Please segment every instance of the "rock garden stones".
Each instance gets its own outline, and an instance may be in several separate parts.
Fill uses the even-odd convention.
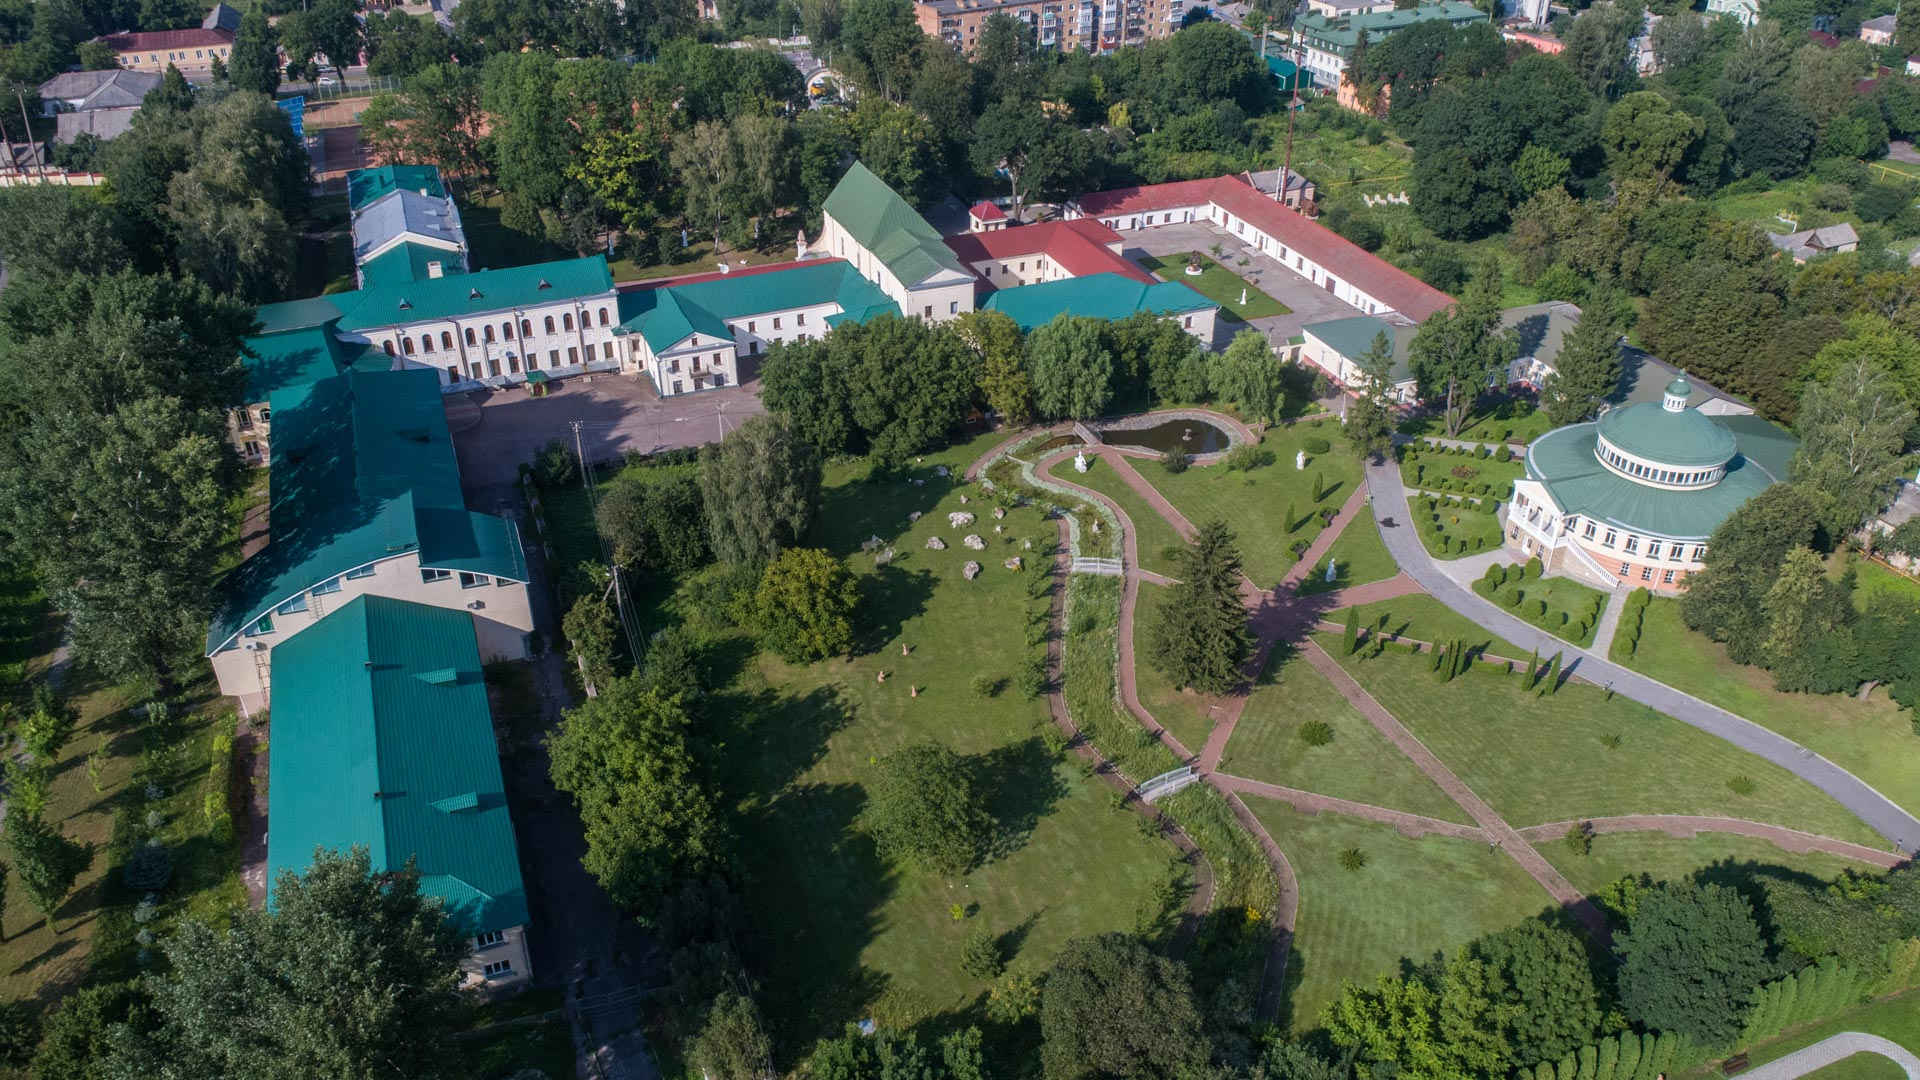
[[[986,546],[985,541],[977,534],[968,534],[962,541],[963,545],[968,548],[974,550],[984,550]]]
[[[969,561],[963,565],[962,573],[965,580],[971,581],[979,575],[982,569],[980,563],[973,561]]]
[[[946,542],[939,536],[930,536],[925,544],[926,548],[933,550],[945,550],[948,546]]]

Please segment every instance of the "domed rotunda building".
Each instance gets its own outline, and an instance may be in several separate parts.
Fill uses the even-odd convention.
[[[1782,481],[1796,443],[1789,434],[1754,415],[1709,416],[1689,404],[1693,386],[1683,374],[1670,381],[1660,402],[1647,401],[1608,410],[1596,421],[1557,428],[1531,443],[1507,513],[1506,546],[1517,558],[1540,557],[1545,569],[1607,587],[1645,587],[1664,594],[1681,591],[1688,575],[1700,568],[1709,536],[1735,509],[1774,483]]]

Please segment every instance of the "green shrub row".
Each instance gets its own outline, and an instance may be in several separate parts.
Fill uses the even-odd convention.
[[[1668,1074],[1692,1067],[1706,1061],[1706,1054],[1675,1034],[1628,1033],[1604,1039],[1569,1053],[1558,1062],[1541,1062],[1532,1069],[1516,1071],[1514,1080],[1652,1080],[1664,1073]]]
[[[1618,632],[1626,655],[1635,656],[1644,624],[1645,612],[1652,598],[1650,590],[1643,587],[1634,589],[1629,595],[1625,603]]]
[[[218,720],[210,740],[206,791],[203,800],[203,811],[209,823],[211,837],[220,845],[230,844],[234,838],[234,825],[230,798],[234,760],[234,742],[237,729],[237,716],[230,711]]]
[[[1829,957],[1814,966],[1760,987],[1755,993],[1754,1005],[1739,1043],[1744,1047],[1777,1036],[1789,1027],[1828,1017],[1864,999],[1872,988],[1875,978]]]
[[[1492,565],[1474,587],[1477,593],[1514,611],[1516,615],[1550,632],[1581,642],[1588,639],[1604,608],[1606,599],[1603,594],[1596,594],[1584,610],[1551,608],[1544,599],[1529,600],[1525,583],[1540,580],[1543,570],[1539,558],[1532,558],[1523,566]]]
[[[1424,465],[1415,466],[1412,487],[1444,492],[1483,496],[1492,496],[1505,493],[1504,490],[1496,492],[1494,484],[1442,474],[1428,477]]]

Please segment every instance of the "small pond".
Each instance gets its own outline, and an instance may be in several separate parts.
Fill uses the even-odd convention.
[[[1177,448],[1194,455],[1222,452],[1230,448],[1231,440],[1225,431],[1205,421],[1186,419],[1174,419],[1149,428],[1129,430],[1105,430],[1099,433],[1104,441],[1113,445],[1136,446],[1161,451]]]
[[[1067,434],[1053,437],[1032,446],[1022,448],[1019,452],[1025,458],[1035,460],[1054,450],[1067,446],[1084,445],[1083,441],[1076,435]]]

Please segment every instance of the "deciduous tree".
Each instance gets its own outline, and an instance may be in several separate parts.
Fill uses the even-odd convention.
[[[1236,335],[1223,355],[1212,363],[1209,375],[1210,388],[1216,397],[1235,402],[1252,418],[1269,421],[1277,421],[1285,403],[1285,388],[1280,366],[1265,338],[1258,330],[1244,330]]]
[[[1030,423],[1034,415],[1033,386],[1027,371],[1024,342],[1017,324],[1004,313],[980,310],[964,313],[955,323],[955,330],[979,358],[980,389],[988,404],[1009,427],[1019,428]]]
[[[974,868],[986,854],[993,825],[969,765],[947,747],[927,741],[904,748],[882,758],[868,787],[868,804],[862,816],[863,825],[883,852],[893,858],[946,877],[956,877]]]
[[[1673,881],[1661,883],[1642,898],[1628,928],[1615,934],[1613,947],[1619,958],[1618,991],[1622,1008],[1631,1021],[1686,1037],[1703,1046],[1727,1046],[1740,1034],[1753,990],[1778,971],[1767,956],[1767,944],[1748,902],[1734,888]]]
[[[1819,522],[1819,506],[1795,485],[1774,485],[1741,506],[1718,527],[1710,539],[1702,569],[1689,576],[1687,590],[1682,598],[1681,613],[1690,627],[1727,644],[1731,656],[1740,663],[1756,663],[1762,659],[1766,628],[1763,601],[1787,552],[1811,543]]]
[[[1048,974],[1041,998],[1042,1062],[1047,1080],[1114,1078],[1149,1080],[1178,1076],[1207,1062],[1209,1044],[1184,964],[1155,953],[1137,939],[1123,934],[1110,933],[1068,941]]]
[[[1063,313],[1044,326],[1034,329],[1027,340],[1027,366],[1033,386],[1035,409],[1046,418],[1086,420],[1100,416],[1112,398],[1114,371],[1112,355],[1104,346],[1100,321]]]
[[[741,424],[716,445],[703,446],[700,457],[708,540],[717,558],[724,562],[763,565],[805,533],[818,508],[821,474],[819,454],[800,438],[790,421],[777,417],[756,417]]]
[[[1834,539],[1848,535],[1887,503],[1907,465],[1902,453],[1916,415],[1896,381],[1876,362],[1863,356],[1846,360],[1823,381],[1807,386],[1795,425],[1802,439],[1790,465],[1793,481],[1828,498],[1830,504],[1824,522]]]
[[[1512,362],[1518,347],[1511,334],[1500,330],[1501,273],[1497,265],[1488,262],[1476,274],[1462,299],[1452,308],[1429,317],[1419,328],[1410,344],[1409,361],[1422,398],[1443,400],[1443,420],[1448,437],[1456,437],[1468,418],[1479,393]]]
[[[280,85],[282,72],[277,35],[262,9],[254,8],[243,14],[231,51],[229,66],[229,82],[237,90],[273,96]]]
[[[852,619],[859,600],[859,587],[843,563],[823,550],[807,548],[783,550],[764,570],[754,596],[755,629],[762,644],[792,663],[802,663],[848,653],[853,643]]]

